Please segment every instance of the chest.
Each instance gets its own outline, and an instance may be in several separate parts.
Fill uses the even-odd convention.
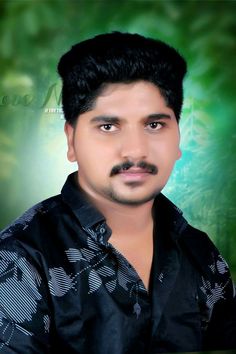
[[[185,351],[195,351],[200,350],[201,342],[200,316],[195,294],[196,286],[195,272],[191,272],[191,268],[188,264],[182,267],[173,253],[169,260],[167,257],[162,267],[163,277],[160,282],[155,279],[151,295],[147,296],[146,292],[139,289],[137,294],[135,285],[130,281],[129,269],[121,268],[111,280],[112,272],[105,274],[105,266],[96,261],[92,269],[87,266],[83,272],[80,271],[80,280],[76,285],[77,291],[70,291],[70,301],[67,306],[68,296],[64,297],[61,303],[61,298],[57,297],[58,307],[55,312],[58,317],[58,341],[64,337],[64,343],[72,343],[78,352],[95,354],[110,353],[121,354],[126,351],[139,354],[145,353],[147,347],[151,348],[150,353]],[[134,256],[138,254],[141,258],[148,254],[141,249],[137,249],[135,253],[123,251],[137,269],[142,269],[143,263]],[[141,310],[139,316],[133,311],[134,305],[138,302]],[[67,309],[63,312],[64,318],[63,324],[61,308],[62,304]],[[73,311],[67,311],[73,302]],[[66,351],[72,352],[72,348],[62,348]],[[112,264],[109,265],[108,258],[106,258],[107,264],[112,270]],[[103,283],[98,283],[101,278]],[[98,348],[95,343],[100,343]],[[78,269],[75,273],[79,274]],[[89,292],[87,287],[89,284]],[[68,321],[68,317],[72,319]]]
[[[127,243],[128,244],[116,242],[115,241],[111,244],[126,258],[126,260],[130,263],[137,273],[142,281],[146,289],[148,290],[149,286],[151,270],[152,266],[153,254],[153,239],[151,238],[145,242]]]

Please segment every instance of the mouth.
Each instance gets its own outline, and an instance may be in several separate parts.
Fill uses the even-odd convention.
[[[117,174],[125,174],[128,175],[126,174],[134,175],[145,174],[149,174],[152,172],[148,169],[136,168],[124,168]]]
[[[128,168],[130,169],[125,168],[123,169],[121,169],[119,173],[117,175],[121,177],[124,182],[131,182],[129,183],[136,182],[142,182],[146,180],[152,173],[148,170],[150,169],[134,168]]]
[[[115,175],[129,176],[134,177],[150,175],[156,175],[158,171],[157,167],[155,165],[151,164],[141,161],[141,162],[136,165],[136,166],[131,162],[127,162],[121,165],[118,165],[114,167],[113,168],[110,175],[111,177]]]

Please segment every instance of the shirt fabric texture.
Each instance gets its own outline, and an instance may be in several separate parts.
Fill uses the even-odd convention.
[[[235,317],[236,309],[233,285],[227,264],[206,234],[189,225],[178,208],[163,195],[159,194],[155,199],[153,207],[154,231],[154,251],[149,292],[147,291],[136,271],[129,263],[109,242],[111,231],[107,225],[104,216],[89,203],[81,189],[76,184],[76,173],[69,175],[60,195],[48,199],[31,208],[11,225],[2,231],[0,237],[0,353],[11,354],[51,353],[84,354],[130,354],[188,352],[206,350],[235,349]]]

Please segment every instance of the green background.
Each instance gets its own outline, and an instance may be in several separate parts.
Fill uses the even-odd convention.
[[[236,140],[236,5],[235,1],[72,1],[26,1],[0,1],[0,66],[1,70],[0,91],[0,196],[1,200],[0,227],[2,228],[34,203],[59,192],[68,173],[76,169],[76,165],[71,165],[66,159],[66,147],[63,131],[63,120],[60,110],[60,81],[56,72],[56,67],[59,57],[73,44],[81,40],[99,33],[115,30],[136,32],[166,41],[178,49],[188,59],[189,71],[185,83],[185,103],[182,116],[181,125],[183,158],[179,161],[167,186],[165,192],[184,212],[189,221],[195,226],[207,232],[219,248],[229,263],[236,280],[236,221],[236,175],[235,162]]]

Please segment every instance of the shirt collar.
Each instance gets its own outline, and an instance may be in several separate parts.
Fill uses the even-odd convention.
[[[154,220],[159,220],[157,221],[163,224],[164,224],[166,230],[169,230],[170,234],[171,237],[173,241],[177,241],[182,234],[183,232],[186,228],[188,224],[186,220],[183,216],[183,212],[173,203],[165,196],[161,193],[155,198],[153,209]]]
[[[100,240],[103,242],[107,241],[111,234],[111,231],[105,223],[105,217],[92,205],[79,185],[77,177],[77,171],[69,175],[62,189],[61,193],[63,201],[68,205],[75,215],[83,228],[87,230],[94,230],[97,235],[100,235]],[[176,241],[185,229],[188,224],[182,215],[182,211],[176,206],[166,197],[161,192],[155,199],[153,207],[153,213],[154,221],[159,220],[165,224],[165,228],[169,229],[171,238]]]
[[[81,188],[78,183],[77,176],[77,171],[72,173],[68,176],[66,181],[62,189],[61,193],[63,201],[70,207],[80,223],[83,228],[87,229],[105,221],[105,217],[91,204],[85,194]]]

